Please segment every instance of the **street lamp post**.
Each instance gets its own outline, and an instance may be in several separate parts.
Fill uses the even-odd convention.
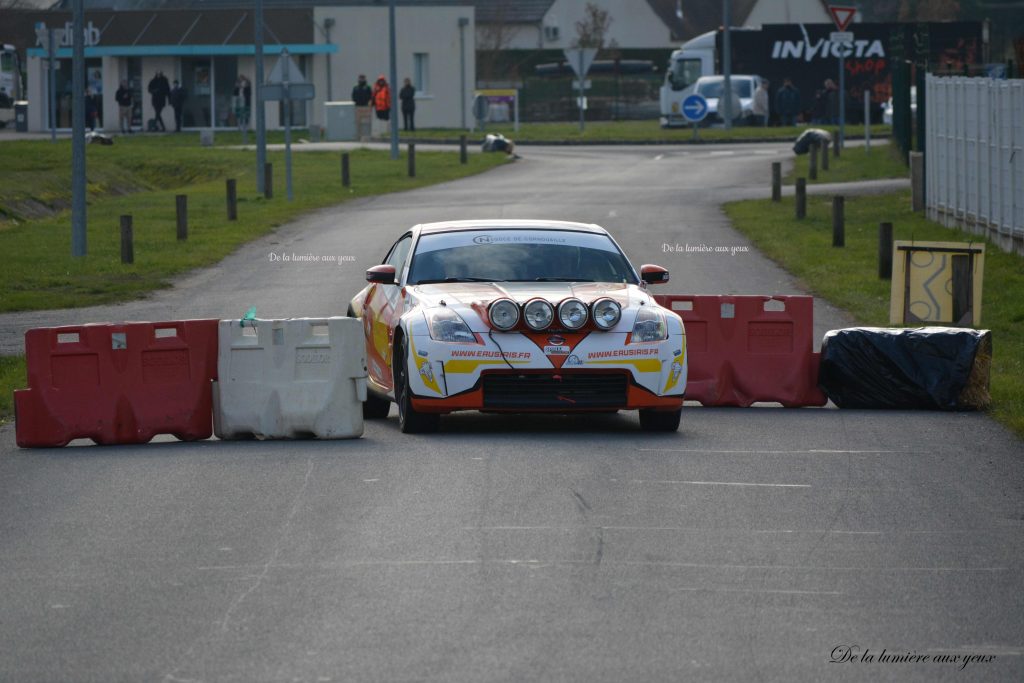
[[[265,193],[266,134],[265,107],[261,95],[264,79],[264,69],[263,58],[264,50],[263,5],[262,0],[255,0],[254,15],[254,35],[255,69],[254,99],[256,111],[256,162],[257,192],[261,195]]]
[[[731,22],[730,9],[730,0],[723,0],[723,39],[722,44],[723,76],[723,86],[721,96],[719,100],[719,112],[723,118],[725,130],[732,129],[732,99],[731,76],[731,51],[730,26]]]
[[[72,33],[72,215],[72,257],[84,257],[87,252],[86,211],[86,170],[85,147],[85,99],[84,16],[83,0],[73,0]]]
[[[461,16],[458,20],[460,43],[460,105],[461,127],[464,131],[466,128],[466,73],[465,44],[465,28],[469,23],[469,19]]]
[[[390,114],[390,159],[399,159],[398,127],[397,116],[398,91],[397,86],[396,45],[395,10],[395,0],[389,0],[389,44],[391,109]]]

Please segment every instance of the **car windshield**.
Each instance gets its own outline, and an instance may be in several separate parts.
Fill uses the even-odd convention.
[[[511,281],[553,281],[637,283],[636,275],[626,258],[608,236],[585,232],[517,229],[495,229],[445,232],[422,235],[418,242],[408,278],[408,284],[423,284],[435,282]]]
[[[702,69],[702,64],[700,59],[679,59],[671,62],[671,67],[668,71],[668,81],[673,90],[679,91],[684,89],[693,83],[700,77]]]
[[[719,98],[723,90],[724,81],[720,79],[716,80],[700,82],[697,88],[697,93],[707,98]],[[731,79],[731,86],[733,91],[738,97],[745,98],[751,97],[751,80]]]

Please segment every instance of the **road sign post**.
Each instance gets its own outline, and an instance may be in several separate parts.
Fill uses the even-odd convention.
[[[837,5],[829,5],[828,10],[835,24],[837,31],[830,34],[830,40],[839,45],[839,76],[838,81],[839,95],[838,100],[839,132],[835,147],[837,154],[844,147],[845,137],[845,57],[852,53],[854,35],[846,30],[858,11],[856,7]]]
[[[577,77],[576,83],[578,94],[578,103],[580,112],[579,125],[580,132],[584,132],[584,113],[586,100],[584,94],[585,78],[597,52],[597,48],[584,48],[568,48],[563,51],[567,61]]]
[[[698,94],[691,94],[683,100],[681,108],[684,118],[693,124],[693,140],[697,140],[699,123],[706,117],[708,110],[707,100],[702,96]]]
[[[291,137],[291,114],[292,102],[310,100],[315,97],[315,88],[312,83],[308,82],[296,63],[291,58],[286,47],[271,72],[267,82],[259,88],[259,106],[262,107],[264,101],[279,100],[283,101],[285,136],[286,186],[288,201],[294,201],[292,178]]]

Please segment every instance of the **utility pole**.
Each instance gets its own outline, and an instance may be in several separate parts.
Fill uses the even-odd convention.
[[[468,17],[460,17],[458,20],[460,43],[460,105],[461,127],[464,131],[466,128],[466,69],[465,46],[465,29],[469,22]]]
[[[263,57],[264,51],[263,0],[255,0],[254,22],[255,78],[253,98],[256,111],[256,163],[257,191],[260,195],[265,193],[266,136],[265,107],[261,95],[264,79],[264,70]]]
[[[87,252],[86,211],[86,169],[85,146],[85,103],[84,14],[83,0],[73,0],[72,55],[72,189],[72,257],[84,257]]]
[[[395,0],[389,0],[389,44],[390,78],[391,109],[390,114],[390,158],[395,160],[399,158],[397,107],[398,101],[397,76],[396,53],[395,6]]]
[[[730,0],[723,0],[723,38],[722,42],[723,82],[722,94],[719,100],[719,113],[723,118],[725,130],[732,129],[732,99],[731,76],[731,48],[730,27],[731,21]]]

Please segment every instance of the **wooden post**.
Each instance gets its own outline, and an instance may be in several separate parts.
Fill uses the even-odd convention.
[[[912,209],[915,212],[923,211],[925,207],[924,186],[924,152],[909,152],[909,162],[911,179]]]
[[[829,150],[830,144],[828,140],[824,140],[822,144],[821,165],[821,170],[829,170]]]
[[[833,196],[832,205],[833,247],[845,247],[845,221],[844,210],[845,200],[843,196]]]
[[[771,167],[771,192],[772,202],[781,202],[781,162],[772,162]]]
[[[407,156],[408,160],[408,177],[416,177],[415,143],[408,143],[408,152]]]
[[[839,143],[839,133],[838,129],[837,129],[833,138],[835,142],[832,146],[833,148],[833,153],[835,158],[839,158],[841,151],[841,146]]]
[[[796,178],[795,197],[795,217],[798,219],[803,219],[806,215],[806,178]]]
[[[187,240],[188,234],[187,201],[187,195],[180,194],[175,196],[176,204],[176,216],[177,240],[182,241]]]
[[[892,274],[892,265],[893,256],[892,252],[893,242],[893,224],[890,222],[879,222],[879,229],[878,254],[878,275],[880,279],[891,280]]]
[[[235,179],[226,179],[226,194],[227,220],[232,221],[237,220],[237,187]]]
[[[464,133],[460,137],[460,164],[467,164],[468,162],[467,141],[467,137]]]
[[[133,235],[133,229],[132,224],[133,220],[131,215],[122,215],[120,218],[121,240],[121,260],[123,264],[132,264],[134,260]]]
[[[816,141],[811,144],[809,151],[809,163],[808,178],[811,180],[817,180],[818,156],[821,144]]]
[[[264,166],[264,174],[265,178],[264,183],[264,194],[266,199],[273,199],[273,163],[267,162]]]
[[[342,153],[341,162],[341,171],[342,185],[345,187],[351,187],[350,168],[350,161],[349,152]]]

